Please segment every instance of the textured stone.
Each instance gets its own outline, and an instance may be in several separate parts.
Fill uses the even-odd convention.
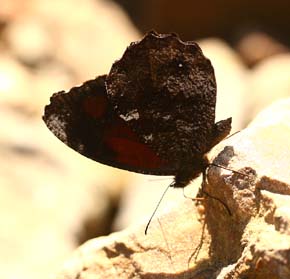
[[[209,167],[204,189],[212,197],[206,196],[203,202],[205,209],[204,222],[201,217],[195,203],[189,199],[172,208],[168,207],[169,212],[160,215],[153,222],[146,237],[144,235],[144,224],[135,226],[121,232],[89,241],[77,250],[56,278],[110,278],[118,276],[120,278],[195,278],[289,278],[290,274],[289,263],[290,259],[289,212],[288,208],[290,188],[289,166],[290,108],[290,98],[277,103],[260,114],[249,127],[218,145],[209,155],[214,164],[218,164],[233,171],[214,166]]]
[[[113,278],[117,277],[122,278],[142,278],[146,276],[149,278],[167,278],[180,274],[175,278],[191,278],[186,274],[192,274],[191,266],[194,260],[190,261],[191,256],[199,245],[202,237],[202,225],[197,219],[198,214],[192,201],[187,199],[182,208],[173,209],[168,216],[163,216],[154,221],[148,232],[147,236],[144,235],[144,225],[134,226],[127,230],[113,234],[107,237],[103,237],[92,240],[86,243],[77,250],[69,261],[67,261],[61,273],[56,276],[56,278]],[[202,250],[198,256],[207,257],[207,250]],[[208,243],[207,239],[203,237],[204,247],[207,247]],[[195,231],[188,234],[193,228]]]

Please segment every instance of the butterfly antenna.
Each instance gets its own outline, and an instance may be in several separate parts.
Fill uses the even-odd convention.
[[[227,139],[235,135],[240,132],[240,131],[241,130],[237,131],[227,136],[225,139]]]
[[[163,177],[161,178],[154,178],[148,179],[149,182],[162,181],[170,179],[173,179],[169,177]]]
[[[209,166],[211,165],[212,166],[218,167],[232,172],[238,174],[242,175],[243,176],[249,176],[245,173],[244,173],[234,170],[231,169],[221,165],[213,163],[210,163]]]
[[[159,201],[152,214],[146,226],[145,231],[145,235],[147,235],[147,232],[152,219],[154,216],[160,204],[169,188],[172,187],[173,184],[172,183],[168,185],[164,191]]]

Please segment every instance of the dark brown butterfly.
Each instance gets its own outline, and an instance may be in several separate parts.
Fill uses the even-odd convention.
[[[98,162],[115,167],[144,174],[163,175],[171,175],[175,177],[172,187],[183,187],[205,170],[209,163],[205,155],[209,150],[229,134],[231,127],[231,118],[215,123],[216,85],[213,67],[195,42],[183,42],[174,34],[158,34],[154,32],[148,32],[140,42],[132,43],[126,50],[122,58],[114,63],[108,75],[100,76],[93,80],[85,82],[82,86],[73,88],[67,93],[62,91],[53,95],[50,104],[46,106],[43,118],[48,128],[62,141],[67,145],[83,155]]]
[[[67,93],[63,91],[54,94],[50,99],[51,103],[45,107],[45,112],[43,119],[50,130],[64,143],[86,157],[101,163],[126,170],[145,174],[160,175],[174,175],[174,181],[168,186],[175,187],[184,187],[201,173],[204,173],[209,164],[206,154],[209,150],[228,135],[231,129],[231,118],[215,123],[216,85],[214,70],[209,60],[205,58],[199,46],[193,42],[183,42],[174,34],[159,34],[155,32],[148,32],[140,42],[132,43],[126,50],[122,58],[114,63],[108,75],[100,76],[81,85],[73,88]],[[146,228],[145,234],[148,228],[152,215]]]

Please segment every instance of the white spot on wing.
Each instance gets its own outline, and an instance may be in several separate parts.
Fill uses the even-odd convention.
[[[140,116],[139,115],[138,111],[136,110],[137,109],[133,110],[124,115],[121,114],[120,117],[121,118],[125,121],[128,122],[126,121],[130,121],[134,119],[134,120],[138,120]]]
[[[151,142],[153,139],[153,135],[151,134],[147,135],[144,135],[143,137],[146,143],[147,142]]]
[[[49,123],[49,127],[53,128],[59,138],[66,143],[67,141],[67,136],[65,132],[66,128],[66,122],[63,121],[58,115],[54,114],[50,115],[47,122]]]
[[[166,115],[162,118],[165,120],[168,120],[172,117],[170,115]]]

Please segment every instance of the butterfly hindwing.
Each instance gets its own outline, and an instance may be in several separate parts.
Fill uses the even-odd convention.
[[[64,143],[81,154],[91,159],[107,165],[132,171],[143,173],[170,175],[174,174],[173,170],[166,161],[161,159],[150,147],[140,141],[138,137],[122,118],[118,117],[114,111],[108,99],[105,84],[105,80],[106,76],[101,76],[93,80],[87,81],[82,86],[73,88],[67,93],[63,92],[55,93],[51,98],[51,103],[45,109],[45,113],[43,118],[48,128]]]

